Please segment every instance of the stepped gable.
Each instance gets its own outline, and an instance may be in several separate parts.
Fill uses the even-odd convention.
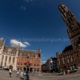
[[[35,50],[20,50],[20,53],[22,53],[22,56],[28,56],[28,54],[31,55],[39,54],[39,52]]]

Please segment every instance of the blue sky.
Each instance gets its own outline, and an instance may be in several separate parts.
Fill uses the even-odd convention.
[[[68,6],[69,9],[74,13],[78,20],[80,20],[80,0],[0,0],[0,37],[1,37],[5,38],[6,42],[6,45],[12,45],[11,40],[15,40],[17,42],[21,42],[22,44],[23,49],[32,50],[38,50],[36,49],[41,48],[42,56],[42,61],[46,61],[49,57],[55,57],[57,51],[62,52],[62,51],[67,45],[71,44],[68,36],[66,26],[62,19],[60,15],[60,13],[58,9],[58,5],[62,3],[63,3]],[[27,42],[27,44],[24,44],[24,42]]]

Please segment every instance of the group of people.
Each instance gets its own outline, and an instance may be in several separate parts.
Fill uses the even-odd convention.
[[[20,71],[18,68],[16,72],[16,77],[20,77],[21,79],[22,80],[29,80],[29,69],[25,68],[23,68],[25,69]],[[12,76],[12,71],[14,70],[10,69],[9,68],[9,73],[10,79]]]
[[[69,70],[65,70],[63,71],[64,75],[66,74],[70,74],[70,70],[68,69]]]

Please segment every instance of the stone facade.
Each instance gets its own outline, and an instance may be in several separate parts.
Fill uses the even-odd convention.
[[[57,72],[58,71],[57,64],[57,58],[49,58],[46,63],[42,65],[42,72]]]
[[[61,15],[63,19],[67,26],[67,28],[68,34],[72,44],[64,49],[62,53],[57,52],[56,54],[57,58],[58,68],[61,69],[66,69],[64,68],[68,69],[69,68],[71,70],[78,68],[79,68],[80,64],[80,22],[78,22],[78,21],[74,15],[64,4],[60,4],[59,7],[59,9],[61,13]]]
[[[80,22],[78,22],[78,21],[72,12],[63,4],[61,4],[60,6],[59,4],[59,9],[61,13],[61,15],[63,19],[67,26],[68,35],[69,35],[73,48],[75,49],[79,48],[80,44]]]
[[[0,39],[0,44],[3,44],[1,45],[0,46],[0,66],[2,66],[4,68],[9,68],[9,66],[12,66],[14,71],[15,70],[17,69],[17,65],[18,51],[19,51],[18,48],[11,47],[5,46],[5,41],[2,39]]]
[[[4,68],[9,68],[11,65],[13,68],[13,70],[17,70],[18,68],[22,68],[22,69],[27,66],[24,64],[29,62],[30,64],[30,71],[41,72],[41,53],[40,48],[38,51],[24,50],[20,50],[20,45],[17,46],[19,47],[9,47],[5,45],[5,43],[4,39],[0,39],[0,66],[2,66]]]
[[[72,70],[77,69],[80,63],[80,54],[77,52],[73,50],[72,45],[71,45],[67,47],[62,51],[64,52],[60,53],[58,52],[56,53],[57,59],[58,68],[61,72],[61,70],[68,69]]]

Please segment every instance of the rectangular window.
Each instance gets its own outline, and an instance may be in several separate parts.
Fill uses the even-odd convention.
[[[59,61],[59,66],[61,63],[60,62],[60,58]]]
[[[63,59],[63,64],[65,64],[64,57]]]

